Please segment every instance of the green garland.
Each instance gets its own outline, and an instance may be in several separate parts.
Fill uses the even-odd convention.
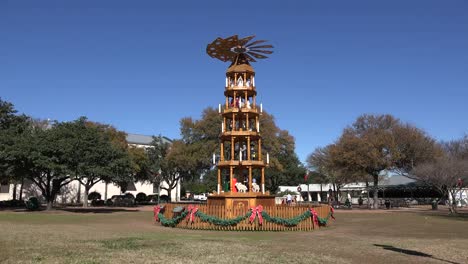
[[[325,226],[327,223],[332,214],[332,212],[328,212],[330,213],[326,216],[328,217],[322,218],[318,216],[317,216],[319,223],[319,225],[321,225]]]
[[[184,211],[178,216],[171,219],[167,219],[165,218],[163,213],[159,213],[158,216],[162,225],[165,226],[174,227],[184,218],[185,218],[188,213],[188,211]]]
[[[262,211],[262,216],[266,221],[275,223],[290,227],[298,225],[300,222],[306,219],[311,217],[311,214],[309,209],[302,214],[292,218],[287,218],[273,217],[264,211]]]
[[[250,216],[252,212],[248,211],[245,215],[236,217],[231,219],[222,219],[214,216],[208,215],[200,211],[195,212],[195,216],[199,217],[201,221],[210,223],[219,226],[232,226],[237,224],[244,220]],[[292,218],[286,218],[276,217],[270,216],[267,212],[263,211],[261,213],[264,220],[270,222],[283,225],[289,227],[295,226],[306,219],[312,217],[312,215],[309,209],[302,214]],[[158,216],[162,225],[164,226],[175,227],[182,219],[186,217],[189,212],[185,210],[178,216],[171,219],[166,219],[163,213],[159,213]],[[328,212],[330,213],[324,218],[317,216],[319,225],[325,226],[332,214],[332,212]]]
[[[222,226],[232,226],[237,224],[244,220],[250,216],[251,212],[247,212],[245,215],[236,217],[231,219],[223,219],[213,216],[205,214],[200,211],[195,212],[195,216],[199,217],[201,221],[210,223],[215,225]]]

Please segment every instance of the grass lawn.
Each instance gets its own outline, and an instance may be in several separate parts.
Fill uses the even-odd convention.
[[[195,263],[400,263],[468,263],[468,218],[464,217],[455,218],[445,216],[443,212],[437,215],[427,210],[413,211],[404,210],[371,212],[367,211],[336,211],[337,220],[330,227],[311,232],[235,232],[201,231],[167,228],[152,223],[152,211],[144,210],[85,212],[69,212],[56,210],[51,212],[22,212],[0,211],[0,263]]]

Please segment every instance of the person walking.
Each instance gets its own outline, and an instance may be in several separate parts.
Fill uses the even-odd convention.
[[[292,198],[291,194],[287,194],[287,205],[291,205],[292,199]]]

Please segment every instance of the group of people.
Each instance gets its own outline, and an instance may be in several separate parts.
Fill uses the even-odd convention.
[[[231,98],[230,103],[231,104],[229,104],[231,108],[244,108],[251,109],[251,105],[250,100],[246,100],[242,98],[238,97],[234,98],[236,99]]]
[[[285,199],[282,200],[282,204],[291,205],[296,204],[297,202],[297,198],[295,195],[294,198],[291,194],[287,194]]]
[[[235,85],[239,87],[243,87],[244,85],[244,81],[242,77],[240,76],[237,80],[236,84]],[[250,78],[247,78],[246,83],[245,81],[245,86],[248,87],[252,86],[251,85],[251,81]],[[230,87],[234,87],[234,82],[232,78],[230,78]]]

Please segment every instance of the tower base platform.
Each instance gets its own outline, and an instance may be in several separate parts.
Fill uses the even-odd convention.
[[[225,208],[238,209],[244,208],[248,209],[259,205],[266,206],[275,206],[275,196],[268,194],[270,193],[261,194],[263,193],[248,192],[244,193],[236,192],[224,192],[224,193],[212,195],[208,196],[207,202],[208,206],[225,206]]]

